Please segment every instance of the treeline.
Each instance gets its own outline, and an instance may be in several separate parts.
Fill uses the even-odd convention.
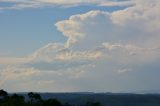
[[[76,106],[73,104],[65,103],[63,104],[59,101],[56,99],[51,99],[43,100],[40,95],[41,94],[31,92],[30,91],[27,95],[29,99],[30,100],[26,100],[24,96],[16,94],[9,95],[6,91],[2,90],[0,90],[0,106]],[[100,106],[100,103],[98,102],[88,102],[84,105],[87,106]]]

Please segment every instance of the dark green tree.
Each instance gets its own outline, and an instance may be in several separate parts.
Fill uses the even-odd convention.
[[[4,97],[8,96],[8,93],[2,89],[0,91],[0,97],[4,98]]]
[[[64,106],[73,106],[71,104],[67,103],[65,103]]]
[[[44,100],[43,106],[62,106],[62,105],[58,100],[54,99],[49,99],[45,101]]]
[[[24,97],[22,96],[16,95],[18,94],[13,94],[13,95],[6,98],[5,99],[1,105],[2,106],[25,106],[25,104]]]
[[[100,103],[98,102],[88,102],[87,101],[86,106],[100,106]]]
[[[33,103],[40,102],[42,100],[40,95],[37,93],[29,92],[28,95],[29,99],[30,97],[30,102]]]

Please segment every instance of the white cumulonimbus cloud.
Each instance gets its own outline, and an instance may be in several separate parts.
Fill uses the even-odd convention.
[[[105,68],[112,67],[117,66],[117,72],[119,73],[132,72],[137,64],[145,65],[150,63],[151,64],[159,60],[160,60],[160,45],[159,41],[160,37],[159,32],[160,34],[160,13],[158,12],[160,9],[160,0],[131,0],[134,5],[122,10],[118,10],[110,13],[105,11],[95,10],[82,14],[72,15],[69,19],[60,21],[55,24],[57,30],[61,32],[66,38],[67,36],[67,41],[63,44],[55,43],[51,43],[41,48],[33,53],[27,57],[23,58],[17,58],[17,64],[14,68],[3,68],[3,74],[1,72],[1,76],[5,76],[9,75],[11,79],[18,80],[16,74],[26,77],[29,75],[37,78],[45,76],[49,76],[47,80],[42,79],[39,83],[47,84],[54,83],[56,84],[64,82],[68,84],[70,83],[65,81],[73,78],[81,80],[80,77],[83,77],[84,73],[88,70],[98,67],[103,70],[102,72],[106,71]],[[84,4],[88,2],[83,0],[66,2],[65,0],[59,1],[50,0],[46,1],[42,0],[34,0],[30,2],[32,6],[34,2],[37,5],[46,4],[67,5],[65,6]],[[47,65],[43,63],[51,64],[55,66],[58,64],[62,64],[58,69],[41,69],[40,65]],[[91,4],[103,5],[107,5],[108,0],[99,0],[101,1],[94,0]],[[12,61],[7,63],[7,61],[11,60],[15,60],[16,58],[8,59],[3,58],[4,62],[0,62],[6,65],[14,63]],[[5,70],[16,70],[21,71],[28,70],[23,76],[21,72],[16,73],[12,71],[4,71]],[[8,2],[16,2],[20,5],[23,4],[16,0],[8,0]],[[68,89],[73,90],[75,83],[74,84],[70,84],[71,88],[69,86]],[[96,72],[90,72],[91,76],[102,71]],[[30,1],[21,1],[26,5]],[[8,85],[10,81],[4,78]],[[74,64],[76,67],[68,67]],[[30,84],[30,86],[34,86],[35,83]],[[111,61],[110,65],[104,63],[109,63]],[[102,65],[101,61],[103,61],[103,65]],[[0,83],[4,83],[2,80]],[[58,85],[57,85],[59,87],[63,87]],[[37,80],[34,81],[37,82]]]
[[[94,11],[90,11],[84,14],[79,14],[71,16],[68,20],[64,20],[60,21],[55,24],[58,30],[63,33],[64,36],[68,38],[68,39],[65,44],[65,47],[70,48],[78,48],[86,50],[96,48],[103,53],[101,56],[107,55],[117,62],[118,60],[120,65],[123,62],[120,60],[127,61],[124,63],[133,64],[138,64],[138,62],[141,62],[141,64],[145,64],[146,62],[159,60],[159,49],[160,46],[159,41],[160,37],[159,35],[160,31],[159,31],[160,14],[158,11],[160,8],[159,3],[160,5],[160,2],[156,0],[144,0],[146,1],[133,0],[136,5],[127,8],[122,10],[118,10],[110,13],[109,12],[96,10]],[[107,58],[106,61],[110,61]]]
[[[122,43],[140,46],[142,46],[142,48],[152,48],[159,47],[159,42],[156,40],[160,37],[159,34],[160,23],[159,25],[160,14],[158,11],[160,8],[159,4],[160,2],[156,0],[150,1],[152,0],[146,0],[145,3],[141,1],[135,0],[136,5],[134,6],[129,7],[123,10],[119,10],[111,13],[103,11],[91,11],[84,14],[80,14],[71,16],[68,20],[64,20],[59,22],[55,24],[58,30],[64,34],[68,39],[66,43],[66,47],[68,47],[74,45],[74,46],[83,45],[87,46],[91,45],[94,47],[99,46],[104,42],[119,43],[117,42]]]

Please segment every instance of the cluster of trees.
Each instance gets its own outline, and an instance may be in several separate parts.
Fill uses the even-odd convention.
[[[43,100],[40,95],[41,94],[30,92],[27,94],[29,99],[30,100],[25,100],[25,97],[21,95],[16,94],[8,95],[8,93],[6,91],[2,90],[0,90],[0,106],[74,106],[76,105],[72,105],[68,103],[63,104],[59,101],[56,99],[51,99]],[[100,103],[98,102],[92,102],[94,103],[87,102],[85,106],[100,106]]]

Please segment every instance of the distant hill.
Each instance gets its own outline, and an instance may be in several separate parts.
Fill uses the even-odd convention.
[[[63,103],[67,102],[76,106],[85,106],[83,105],[87,103],[85,102],[100,102],[101,106],[160,106],[160,94],[139,94],[121,93],[95,93],[87,92],[83,92],[81,93],[39,93],[42,97],[44,99],[55,98],[57,99]],[[27,100],[27,95],[25,93],[21,93],[22,96],[23,94],[26,98]]]
[[[160,94],[160,90],[144,90],[146,91],[140,91],[136,93],[143,94]]]

